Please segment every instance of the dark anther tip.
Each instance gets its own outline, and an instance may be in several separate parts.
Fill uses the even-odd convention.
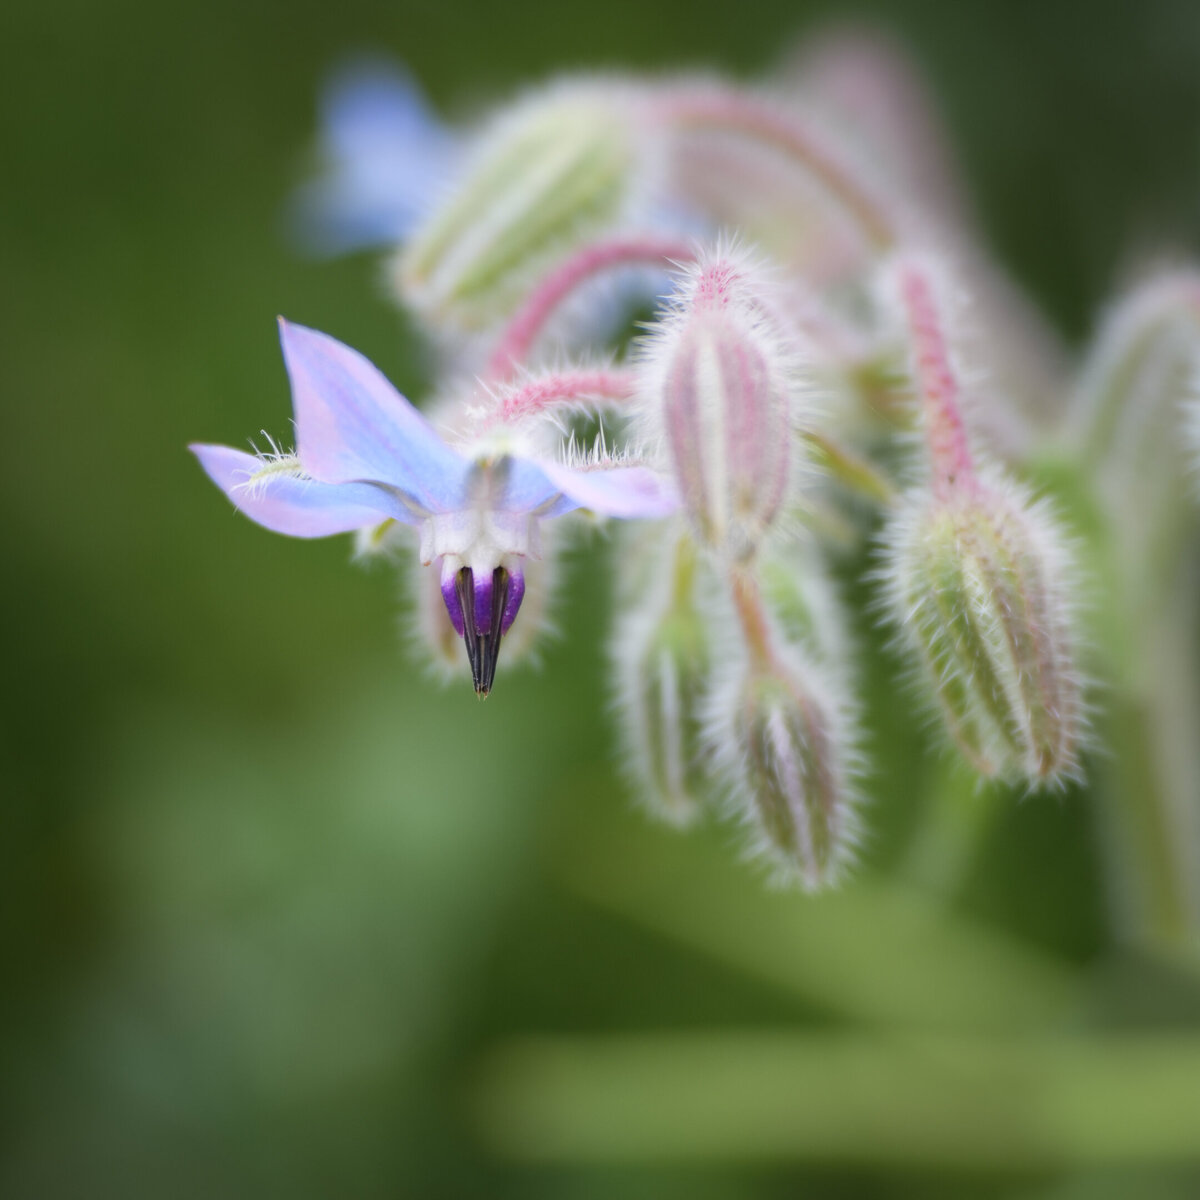
[[[463,613],[464,642],[471,667],[475,692],[481,699],[487,697],[493,685],[502,635],[502,623],[511,584],[509,573],[503,568],[496,568],[492,574],[487,625],[480,627],[474,576],[471,568],[461,568],[455,582],[458,601]]]

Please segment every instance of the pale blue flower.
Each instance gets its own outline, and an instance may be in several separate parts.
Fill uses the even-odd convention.
[[[297,240],[313,254],[336,255],[360,249],[399,246],[415,223],[429,212],[455,174],[461,155],[462,139],[435,114],[411,74],[399,65],[381,58],[351,61],[331,76],[321,97],[319,151],[325,173],[301,187],[293,199],[288,221]]]
[[[524,588],[522,560],[539,554],[539,522],[581,508],[620,518],[659,517],[675,510],[678,502],[669,481],[648,467],[610,460],[574,463],[518,454],[503,428],[493,430],[487,439],[460,447],[451,446],[367,359],[330,336],[280,320],[281,339],[292,390],[297,447],[294,453],[252,454],[220,445],[192,445],[205,471],[243,513],[270,530],[298,537],[320,537],[378,525],[389,519],[418,527],[422,562],[441,564],[442,590],[451,621],[466,643],[477,691],[485,694],[491,686],[500,640],[517,614]]]

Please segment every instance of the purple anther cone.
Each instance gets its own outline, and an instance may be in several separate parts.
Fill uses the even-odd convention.
[[[470,567],[443,566],[441,588],[448,615],[456,632],[463,637],[477,695],[486,696],[492,687],[502,637],[510,628],[518,612],[525,590],[524,574],[518,569],[512,570],[502,567],[477,575]]]

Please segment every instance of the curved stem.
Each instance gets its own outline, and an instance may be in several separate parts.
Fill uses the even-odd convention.
[[[729,582],[734,604],[754,669],[763,671],[768,670],[775,661],[769,624],[756,579],[750,571],[745,569],[735,569],[730,573]]]
[[[480,421],[481,429],[499,423],[517,421],[558,405],[594,401],[624,402],[630,399],[636,392],[636,376],[631,370],[601,369],[558,372],[536,378],[502,393]]]
[[[974,479],[974,468],[961,408],[960,388],[952,365],[942,317],[932,281],[920,266],[910,261],[904,263],[900,271],[900,291],[913,357],[914,378],[920,397],[925,419],[925,434],[932,462],[934,490],[941,497]]]
[[[484,369],[483,376],[486,380],[502,381],[512,378],[526,358],[534,342],[556,309],[581,285],[598,274],[615,267],[637,264],[659,266],[691,262],[695,253],[691,246],[677,238],[671,239],[647,235],[596,242],[578,251],[548,274],[536,287],[503,332]]]
[[[1180,355],[1180,347],[1172,345],[1168,335],[1181,319],[1190,320],[1195,331],[1200,332],[1200,274],[1187,270],[1173,272],[1149,283],[1125,299],[1108,317],[1095,338],[1095,348],[1081,373],[1082,385],[1077,389],[1071,423],[1076,437],[1094,463],[1113,453],[1121,422],[1130,413],[1154,415],[1156,397],[1148,391],[1142,377],[1155,356]],[[1152,387],[1162,387],[1163,371],[1151,371]]]
[[[812,459],[840,483],[849,489],[881,505],[889,506],[896,502],[897,492],[888,479],[864,458],[847,449],[831,437],[813,430],[805,430],[799,435],[809,448]]]
[[[891,249],[897,240],[896,223],[865,182],[858,178],[817,127],[794,112],[784,111],[750,95],[729,89],[707,89],[703,90],[669,92],[662,97],[658,112],[665,121],[679,128],[731,132],[775,148],[818,180],[855,222],[870,245],[881,251]]]

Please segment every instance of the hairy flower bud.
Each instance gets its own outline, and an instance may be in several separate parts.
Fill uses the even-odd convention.
[[[1200,361],[1200,273],[1177,271],[1149,281],[1112,308],[1102,326],[1081,377],[1077,401],[1077,428],[1094,455],[1123,462],[1131,474],[1144,475],[1148,465],[1156,470],[1175,445],[1180,403],[1185,399]]]
[[[1068,589],[1072,581],[1069,557],[1049,514],[1010,487],[979,484],[940,497],[913,496],[896,514],[888,531],[886,576],[893,616],[917,653],[956,743],[981,774],[1055,785],[1077,773],[1084,722],[1080,680],[1075,667],[1075,637]]]
[[[654,432],[664,441],[686,512],[701,543],[732,562],[749,560],[781,513],[791,474],[794,371],[787,345],[763,305],[753,268],[738,256],[719,251],[701,260],[687,276],[676,298],[675,310],[647,346],[646,365],[648,405]]]
[[[1156,565],[1176,562],[1180,540],[1190,526],[1185,499],[1191,467],[1188,439],[1194,426],[1195,390],[1200,368],[1200,271],[1171,271],[1148,281],[1115,305],[1105,319],[1082,371],[1076,399],[1075,440],[1096,475],[1102,497],[1119,539],[1123,580],[1133,595],[1148,595],[1157,589]]]
[[[675,525],[670,530],[675,546],[671,570],[660,569],[642,595],[631,598],[617,626],[614,642],[618,710],[622,720],[630,770],[635,784],[652,812],[673,825],[689,825],[700,813],[710,774],[710,757],[704,742],[701,708],[708,687],[711,664],[710,631],[693,597],[696,574],[701,568],[689,536]],[[651,530],[648,536],[659,545],[669,540]]]
[[[589,83],[561,85],[533,96],[502,118],[483,140],[451,199],[414,233],[399,261],[399,284],[405,299],[437,319],[468,328],[484,327],[506,314],[531,281],[556,259],[611,226],[621,214],[630,194],[635,166],[634,122],[624,92],[618,87]]]
[[[810,891],[834,882],[849,859],[856,837],[851,780],[851,758],[844,708],[833,681],[794,654],[786,661],[751,667],[718,694],[714,707],[714,740],[726,750],[726,771],[735,803],[746,813],[757,832],[761,851],[786,880],[795,880]]]

